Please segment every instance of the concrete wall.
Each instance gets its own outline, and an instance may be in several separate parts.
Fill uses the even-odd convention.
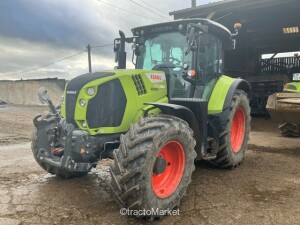
[[[37,92],[39,88],[43,86],[48,90],[48,94],[51,100],[56,104],[60,102],[65,85],[66,81],[62,79],[58,79],[49,79],[29,80],[7,81],[0,81],[0,100],[4,101],[9,104],[37,105],[42,105],[38,97]]]

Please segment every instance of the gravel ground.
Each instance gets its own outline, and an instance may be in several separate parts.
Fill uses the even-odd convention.
[[[193,181],[188,189],[187,194],[183,199],[179,209],[180,216],[167,216],[158,221],[151,222],[154,224],[299,224],[300,218],[300,138],[284,138],[279,135],[275,124],[262,118],[253,118],[250,144],[243,164],[234,170],[223,170],[215,168],[205,163],[197,163],[196,169],[192,177]],[[65,180],[57,178],[46,173],[35,162],[30,150],[30,139],[33,128],[32,121],[33,116],[44,111],[46,107],[34,107],[6,106],[0,108],[0,225],[19,224],[127,224],[143,224],[148,222],[134,218],[120,215],[118,205],[113,200],[105,181],[109,181],[108,167],[111,162],[110,160],[104,160],[99,163],[98,167],[87,176],[80,178]]]

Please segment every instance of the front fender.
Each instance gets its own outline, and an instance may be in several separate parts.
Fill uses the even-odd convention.
[[[184,106],[175,104],[165,103],[160,103],[148,102],[150,103],[145,103],[145,105],[152,105],[155,107],[160,109],[164,114],[174,116],[180,118],[184,120],[189,124],[191,128],[195,127],[198,123],[197,119],[194,113],[188,108]]]
[[[160,109],[164,114],[174,116],[186,121],[194,133],[194,137],[197,143],[195,149],[199,157],[206,154],[207,146],[207,102],[199,99],[177,99],[175,98],[170,100],[174,104],[164,103],[144,103],[147,105],[152,105],[155,107]]]

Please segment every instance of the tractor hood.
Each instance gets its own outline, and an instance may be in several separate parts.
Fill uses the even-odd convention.
[[[165,74],[159,71],[127,69],[125,70],[113,70],[101,72],[85,74],[74,78],[67,83],[64,94],[64,101],[61,106],[61,113],[62,117],[66,118],[66,122],[73,124],[75,128],[86,130],[92,135],[99,134],[124,132],[128,129],[129,121],[133,121],[135,117],[139,117],[142,112],[141,110],[145,107],[144,102],[162,101],[167,103],[167,87]]]
[[[78,76],[68,82],[66,86],[65,95],[66,109],[65,107],[66,113],[66,119],[67,123],[72,123],[77,128],[76,123],[74,119],[75,108],[79,93],[85,85],[95,80],[103,78],[114,75],[116,73],[110,72],[97,72],[99,73],[95,73],[91,74],[89,73]]]

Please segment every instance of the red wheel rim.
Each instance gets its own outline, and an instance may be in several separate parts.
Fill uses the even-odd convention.
[[[232,148],[235,153],[238,153],[243,143],[245,132],[245,114],[243,109],[242,108],[238,108],[235,113],[233,117],[231,129],[231,144]]]
[[[152,187],[154,192],[157,196],[161,198],[165,198],[171,195],[176,189],[181,181],[183,175],[185,164],[185,156],[184,152],[183,147],[178,141],[170,141],[161,148],[156,157],[163,157],[166,161],[166,168],[163,173],[159,174],[153,173],[152,178]]]

